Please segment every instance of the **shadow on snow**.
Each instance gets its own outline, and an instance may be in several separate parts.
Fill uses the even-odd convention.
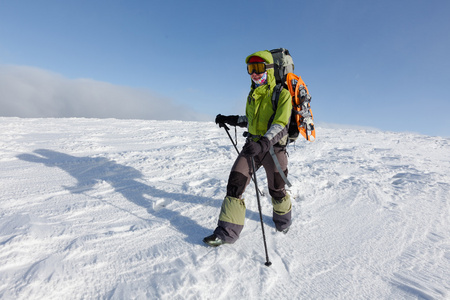
[[[202,244],[201,239],[207,234],[211,233],[214,228],[205,228],[190,218],[183,216],[178,212],[170,210],[161,205],[159,209],[154,209],[157,203],[148,199],[147,197],[189,203],[200,205],[210,205],[219,208],[222,201],[213,201],[209,198],[181,193],[170,193],[145,184],[138,180],[144,178],[141,172],[132,167],[122,165],[103,157],[78,157],[51,150],[43,149],[34,150],[34,154],[21,154],[16,157],[22,160],[35,163],[41,163],[49,167],[58,167],[66,172],[77,180],[77,185],[70,187],[64,186],[64,188],[72,193],[82,193],[93,190],[98,182],[106,182],[112,186],[115,192],[122,194],[127,200],[146,209],[151,214],[157,217],[168,219],[171,225],[187,236],[186,241],[195,244]],[[246,217],[259,222],[259,215],[258,213],[247,210]],[[269,217],[263,216],[267,224],[273,227],[271,220],[268,223]]]

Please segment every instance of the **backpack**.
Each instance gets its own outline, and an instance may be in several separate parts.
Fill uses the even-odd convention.
[[[274,71],[277,84],[281,83],[286,80],[285,79],[287,74],[289,73],[293,73],[294,71],[294,65],[293,60],[288,50],[283,48],[277,48],[279,49],[274,49],[269,51],[272,55],[274,63]]]
[[[274,113],[273,118],[275,114],[278,103],[279,97],[283,88],[287,88],[291,94],[292,100],[292,109],[291,116],[288,127],[288,143],[295,142],[300,134],[311,142],[315,140],[315,131],[312,112],[310,106],[311,97],[306,85],[300,76],[294,75],[294,65],[292,57],[287,49],[281,48],[270,50],[273,57],[274,63],[274,72],[277,84],[274,90],[272,98],[272,105]]]

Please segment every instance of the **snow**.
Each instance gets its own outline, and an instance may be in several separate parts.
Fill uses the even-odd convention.
[[[203,245],[202,238],[214,230],[225,191],[228,174],[236,154],[226,133],[211,122],[155,121],[103,119],[40,119],[0,118],[0,299],[450,299],[450,138],[370,130],[318,127],[316,143],[298,140],[295,146],[289,146],[289,166],[293,207],[293,224],[287,236],[274,230],[264,170],[258,172],[258,185],[266,194],[261,200],[269,257],[273,266],[264,266],[265,255],[254,186],[250,185],[245,194],[247,208],[246,223],[240,239],[235,244],[212,248]],[[239,148],[243,145],[242,131],[238,129]]]

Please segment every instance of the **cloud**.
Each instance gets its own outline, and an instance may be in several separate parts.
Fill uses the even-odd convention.
[[[78,117],[101,118],[138,119],[167,120],[206,120],[207,117],[189,108],[178,105],[169,98],[155,94],[148,90],[115,85],[109,83],[87,79],[68,79],[59,74],[33,67],[23,66],[0,65],[0,115],[8,117]]]

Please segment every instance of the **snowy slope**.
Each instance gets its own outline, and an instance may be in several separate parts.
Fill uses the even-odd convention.
[[[234,244],[213,248],[205,247],[200,240],[215,228],[229,170],[236,154],[225,132],[212,123],[203,122],[78,119],[36,119],[0,118],[0,299],[450,299],[450,139],[412,134],[361,130],[318,128],[316,143],[301,141],[289,148],[294,220],[288,235],[276,233],[271,218],[270,198],[261,198],[271,267],[266,267],[264,250],[254,187],[250,185],[245,194],[247,207],[246,224],[240,240]],[[264,171],[260,169],[258,177],[260,187],[266,187]],[[243,145],[242,131],[238,130],[239,146]]]

